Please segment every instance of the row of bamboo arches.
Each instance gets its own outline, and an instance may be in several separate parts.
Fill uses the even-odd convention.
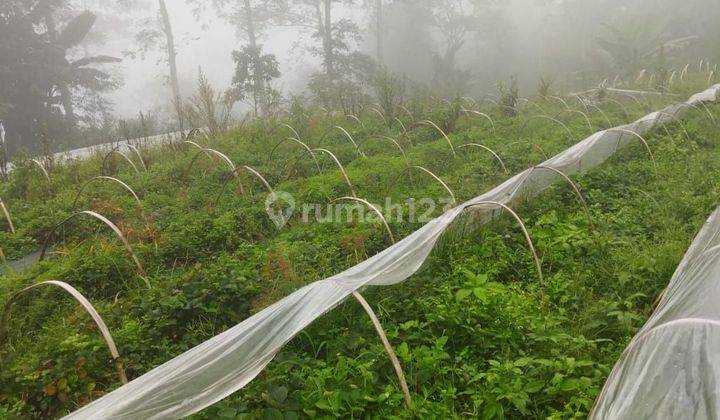
[[[55,286],[70,294],[86,310],[98,327],[106,343],[116,367],[119,380],[126,384],[127,378],[119,353],[108,328],[89,300],[73,287],[65,282],[51,280],[37,283],[16,292],[4,304],[0,321],[0,346],[4,342],[11,305],[23,294],[42,286]],[[295,135],[278,143],[269,154],[270,159],[281,144],[288,141],[301,147],[309,155],[319,174],[321,170],[317,155],[324,154],[330,157],[342,175],[352,195],[335,199],[350,201],[366,206],[377,215],[387,233],[391,243],[395,243],[395,236],[381,211],[367,200],[358,197],[354,187],[343,165],[334,153],[326,148],[312,148],[302,141],[297,131],[288,124],[281,123]],[[217,202],[231,179],[238,181],[241,194],[245,196],[245,190],[239,179],[240,172],[245,171],[257,178],[270,194],[274,193],[272,186],[258,171],[247,165],[237,165],[225,154],[217,150],[203,146],[188,138],[182,142],[197,150],[186,171],[186,175],[201,155],[213,160],[219,159],[233,176],[224,181]],[[128,148],[136,155],[139,165],[117,149],[111,150],[104,158],[102,164],[102,175],[91,178],[80,187],[73,202],[73,208],[89,185],[99,182],[113,182],[132,196],[144,217],[144,211],[141,199],[129,185],[118,178],[106,174],[108,158],[118,154],[136,173],[147,172],[148,167],[137,147],[128,144]],[[99,221],[110,229],[122,243],[133,262],[140,277],[151,287],[141,263],[131,245],[117,225],[97,212],[85,210],[73,214],[55,226],[47,236],[41,248],[40,259],[44,258],[53,236],[58,229],[72,219],[79,217],[90,217]],[[406,403],[411,404],[410,395],[402,368],[373,309],[358,291],[352,294],[369,316],[387,352],[396,372]],[[544,285],[541,263],[526,225],[517,213],[507,205],[496,201],[482,201],[472,206],[488,206],[507,211],[517,223],[522,232],[533,259],[541,290]],[[445,132],[431,120],[419,120],[410,127],[429,126],[436,130],[448,144],[453,156],[457,156],[456,149],[475,148],[488,152],[498,163],[503,172],[510,173],[500,155],[487,146],[477,143],[468,143],[455,147]],[[550,171],[567,182],[587,216],[589,225],[593,230],[593,221],[586,201],[578,185],[562,171],[549,166],[538,165],[530,168],[529,173],[538,170]],[[455,194],[441,178],[425,167],[410,164],[405,150],[395,138],[380,136],[394,145],[401,153],[409,170],[417,170],[429,176],[446,190],[453,203],[457,205]],[[617,128],[606,130],[620,132],[621,136],[630,135],[642,143],[656,169],[656,164],[648,143],[643,137],[632,131]],[[351,143],[360,157],[367,157],[350,133],[341,126],[335,126]],[[555,122],[571,135],[571,131],[561,120],[541,113],[529,118],[524,123],[536,118]],[[16,232],[8,209],[0,198],[0,207],[11,232]],[[490,116],[479,111],[463,109],[466,114],[480,116],[488,120],[494,131],[496,125]],[[50,174],[40,161],[32,160],[49,182]],[[571,109],[565,111],[582,113],[592,130],[588,114]],[[361,120],[353,115],[349,117],[362,124]],[[714,118],[706,107],[707,113],[714,123]],[[372,108],[383,118],[381,110]],[[539,146],[529,143],[541,151],[545,154]],[[682,126],[684,134],[689,138],[687,131]],[[580,100],[587,110],[589,106]],[[0,258],[4,258],[0,248]],[[566,104],[562,98],[557,98]]]

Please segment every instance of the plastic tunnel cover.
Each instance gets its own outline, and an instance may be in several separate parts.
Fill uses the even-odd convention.
[[[239,390],[254,378],[273,358],[281,347],[316,319],[336,306],[354,291],[369,285],[391,285],[405,280],[418,270],[443,232],[466,208],[483,201],[494,201],[508,205],[519,198],[535,194],[558,180],[551,171],[534,171],[530,168],[509,179],[494,189],[450,210],[384,251],[339,274],[306,286],[226,331],[193,348],[71,414],[66,418],[77,419],[129,419],[176,418],[193,414]],[[602,131],[596,133],[541,164],[562,171],[568,175],[579,173],[598,165],[614,154],[617,149],[634,141],[616,131]],[[648,132],[657,123],[661,124],[673,120],[666,114],[681,114],[690,107],[678,104],[669,106],[662,110],[665,114],[652,113],[632,123],[618,127],[642,134]],[[692,96],[686,103],[717,101],[720,85],[715,85],[705,91]],[[475,223],[486,223],[492,219],[494,207],[484,206],[470,209]]]
[[[720,249],[716,247],[720,242],[720,207],[709,218],[689,249],[673,276],[658,308],[632,340],[611,372],[590,416],[594,419],[642,418],[720,418],[720,352],[720,305],[720,289],[717,284],[720,279]]]

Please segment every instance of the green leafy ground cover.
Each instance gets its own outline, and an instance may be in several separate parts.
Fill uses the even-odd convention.
[[[617,357],[647,316],[693,237],[718,200],[717,170],[720,164],[716,125],[700,110],[691,110],[683,122],[689,138],[677,122],[647,136],[657,163],[657,173],[640,143],[623,150],[602,166],[575,178],[590,207],[594,229],[565,182],[515,207],[527,225],[541,257],[547,282],[542,300],[531,255],[515,222],[506,214],[483,228],[448,230],[421,271],[401,285],[367,290],[363,293],[379,315],[407,375],[414,406],[406,409],[393,370],[367,316],[355,301],[346,302],[301,333],[248,387],[198,414],[197,418],[401,417],[535,417],[568,418],[585,417]],[[75,209],[71,205],[81,184],[100,173],[102,156],[51,168],[49,183],[30,162],[22,162],[0,191],[18,230],[12,235],[0,220],[0,247],[10,261],[36,250],[54,225],[77,210],[92,209],[113,220],[128,237],[147,273],[149,290],[119,241],[95,220],[78,218],[60,230],[50,259],[0,277],[0,303],[22,287],[46,279],[64,280],[80,290],[95,306],[113,333],[130,380],[234,325],[301,286],[346,269],[391,245],[381,223],[303,223],[296,218],[279,231],[266,216],[264,187],[246,172],[240,177],[247,196],[242,196],[235,181],[220,192],[228,174],[219,161],[201,157],[187,170],[197,150],[185,145],[142,150],[150,171],[137,173],[119,159],[110,162],[110,170],[141,194],[144,214],[128,193],[111,183],[95,182],[83,193]],[[486,191],[509,177],[489,153],[461,148],[454,159],[446,141],[430,127],[416,127],[405,137],[399,125],[386,126],[372,111],[359,114],[363,125],[344,117],[329,118],[312,109],[295,109],[286,119],[251,121],[221,137],[198,141],[260,171],[276,190],[291,192],[299,203],[326,203],[351,192],[330,158],[320,155],[321,175],[301,148],[286,141],[268,158],[276,143],[292,133],[278,123],[289,122],[310,146],[330,148],[344,164],[358,196],[376,203],[448,196],[441,185],[421,172],[409,170],[398,148],[377,136],[391,135],[403,145],[410,165],[422,165],[443,178],[461,202]],[[0,349],[0,417],[55,417],[69,412],[121,385],[106,347],[90,318],[67,294],[50,288],[32,291],[15,303],[10,315],[7,340]],[[520,115],[510,115],[487,103],[480,108],[494,117],[495,131],[485,119],[461,114],[460,99],[446,104],[418,99],[407,104],[416,119],[431,119],[446,129],[454,146],[478,141],[498,152],[512,174],[539,163],[591,133],[584,118],[554,101],[536,98],[532,101],[568,124],[572,137],[558,124],[540,119],[525,121],[540,110],[527,104]],[[614,124],[625,123],[702,89],[688,82],[678,94],[640,103],[623,99],[629,115],[613,102],[597,103]],[[403,238],[423,224],[389,220],[395,238]],[[334,125],[346,127],[367,157],[363,159]],[[591,110],[592,131],[608,127],[604,116]],[[410,128],[409,116],[398,114]],[[709,110],[720,119],[716,106]]]

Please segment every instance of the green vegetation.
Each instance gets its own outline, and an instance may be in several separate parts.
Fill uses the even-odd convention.
[[[657,163],[657,175],[641,143],[630,146],[584,176],[574,177],[590,207],[594,230],[568,184],[560,183],[514,208],[526,223],[540,255],[546,277],[545,298],[541,299],[533,261],[518,226],[506,214],[485,227],[468,230],[460,223],[445,234],[420,273],[400,285],[366,290],[364,295],[377,312],[405,370],[414,405],[406,409],[391,366],[369,319],[355,300],[348,300],[294,339],[262,373],[244,389],[198,414],[197,418],[398,417],[585,417],[617,357],[645,318],[707,214],[716,206],[720,189],[712,174],[720,170],[715,124],[701,110],[691,109],[683,121],[689,140],[678,122],[647,136]],[[72,284],[90,300],[111,329],[130,380],[237,323],[303,285],[338,273],[391,245],[387,233],[379,223],[304,223],[296,217],[278,231],[265,212],[266,190],[248,171],[239,172],[245,197],[234,180],[221,190],[229,174],[219,161],[200,155],[189,169],[198,150],[186,143],[141,150],[149,171],[137,173],[117,156],[108,159],[111,171],[141,195],[143,212],[129,193],[113,182],[91,183],[73,209],[76,192],[89,179],[100,174],[104,155],[50,168],[49,183],[31,162],[21,162],[0,190],[18,231],[12,235],[0,220],[0,244],[9,261],[35,251],[55,225],[77,210],[92,209],[114,221],[133,245],[152,287],[148,289],[122,244],[99,221],[77,218],[58,231],[52,258],[0,277],[0,302],[24,286],[53,278]],[[444,198],[448,192],[428,175],[409,171],[400,150],[381,135],[393,136],[403,147],[410,165],[424,166],[444,180],[462,203],[508,178],[492,155],[480,149],[458,149],[454,159],[447,143],[431,126],[413,126],[406,113],[397,112],[410,131],[406,136],[399,124],[388,125],[370,108],[356,117],[362,122],[296,106],[284,120],[256,119],[217,137],[195,140],[226,154],[239,166],[247,164],[266,177],[275,190],[292,193],[299,203],[325,203],[351,193],[330,157],[318,153],[321,175],[305,150],[287,141],[270,154],[276,144],[293,133],[280,123],[289,123],[310,146],[331,149],[344,165],[358,197],[380,204],[388,197],[398,204],[409,198]],[[52,417],[65,414],[121,385],[104,341],[83,309],[62,292],[49,288],[32,291],[17,301],[9,317],[8,338],[0,350],[0,417]],[[566,124],[573,137],[560,125],[544,119],[528,119],[538,108],[519,102],[512,84],[503,90],[502,103],[522,109],[518,113],[487,103],[474,108],[493,116],[495,129],[482,117],[458,111],[472,105],[459,99],[446,103],[418,99],[406,104],[416,119],[429,119],[445,129],[454,147],[476,141],[498,152],[511,174],[541,162],[591,133],[585,119],[551,98],[531,100]],[[701,89],[704,79],[676,87],[679,96],[659,96],[642,104],[623,99],[632,120]],[[596,104],[614,124],[631,121],[618,104],[601,100]],[[395,238],[405,237],[422,224],[389,220]],[[606,117],[591,107],[590,120],[594,130],[607,127]],[[336,125],[345,126],[366,156],[362,158]],[[708,109],[720,119],[716,106]]]

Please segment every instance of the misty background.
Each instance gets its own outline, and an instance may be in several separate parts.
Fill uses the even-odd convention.
[[[203,126],[215,132],[230,123],[254,116],[274,116],[295,106],[316,107],[348,113],[375,102],[391,114],[393,106],[414,95],[431,95],[447,99],[460,95],[476,98],[516,88],[521,95],[532,95],[541,86],[559,94],[595,86],[606,80],[632,80],[643,69],[654,74],[655,85],[647,88],[661,91],[665,80],[688,64],[710,68],[720,61],[720,3],[716,0],[452,0],[427,1],[413,0],[94,0],[4,0],[0,8],[0,108],[2,159],[6,162],[20,153],[45,153],[119,139]]]

